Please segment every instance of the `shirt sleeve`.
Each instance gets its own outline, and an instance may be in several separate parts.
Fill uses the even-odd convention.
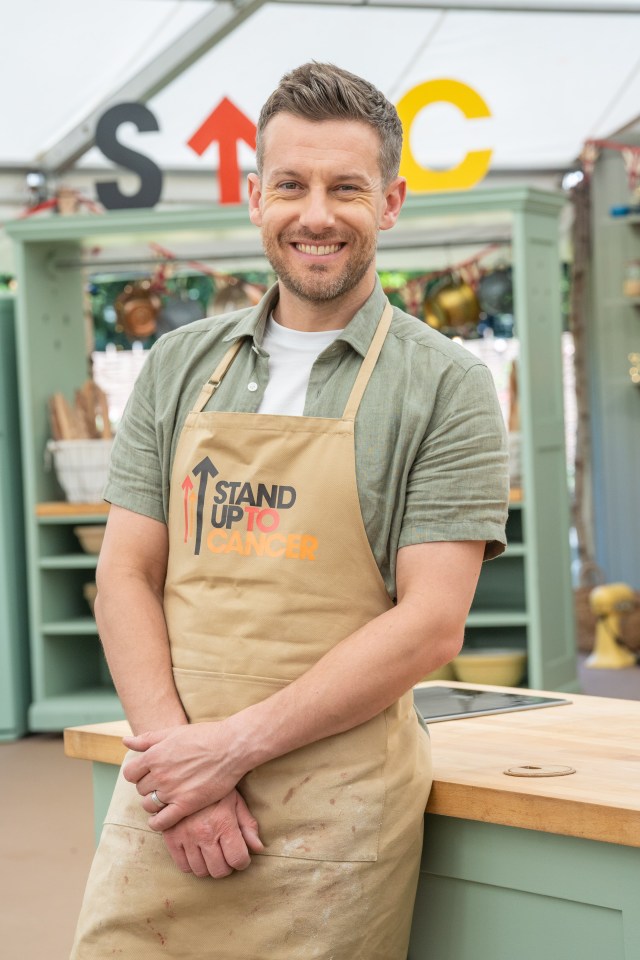
[[[166,522],[163,500],[163,476],[155,411],[156,403],[156,368],[158,361],[158,351],[154,348],[150,353],[139,374],[116,432],[111,457],[107,483],[102,497],[109,502],[162,522]]]
[[[484,560],[491,559],[503,553],[506,543],[505,528],[508,505],[509,477],[506,431],[491,372],[482,364],[474,364],[467,370],[444,408],[434,419],[422,443],[409,473],[399,547],[416,543],[442,541],[482,540],[486,542]]]

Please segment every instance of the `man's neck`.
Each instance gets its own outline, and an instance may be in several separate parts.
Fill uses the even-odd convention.
[[[274,320],[282,326],[306,332],[314,332],[344,329],[373,292],[375,281],[375,276],[365,288],[361,285],[339,298],[327,301],[311,302],[299,298],[291,292],[280,282],[279,287],[279,299],[273,311]]]

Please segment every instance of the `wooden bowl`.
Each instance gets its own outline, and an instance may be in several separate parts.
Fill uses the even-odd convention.
[[[84,596],[91,610],[91,613],[94,614],[94,605],[97,594],[97,586],[95,582],[90,582],[83,585],[83,592]]]
[[[451,663],[448,663],[436,669],[424,677],[421,682],[427,681],[446,680],[454,680],[455,676],[453,667]]]
[[[483,649],[485,650],[464,651],[453,660],[453,669],[457,680],[464,682],[503,686],[517,686],[523,678],[525,673],[527,658],[526,652],[516,649]]]
[[[74,527],[74,532],[78,539],[84,551],[91,554],[97,554],[100,552],[105,530],[104,524],[99,525],[82,525]]]

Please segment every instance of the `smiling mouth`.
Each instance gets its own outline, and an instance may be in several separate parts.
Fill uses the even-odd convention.
[[[295,248],[299,251],[306,254],[316,256],[325,256],[337,253],[346,244],[342,243],[327,244],[321,245],[316,245],[301,243],[294,243]]]

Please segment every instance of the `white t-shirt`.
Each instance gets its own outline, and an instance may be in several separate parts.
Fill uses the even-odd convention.
[[[307,389],[312,366],[319,354],[335,341],[342,331],[340,329],[320,332],[305,332],[281,326],[270,314],[266,324],[262,347],[269,355],[269,380],[257,412],[260,413],[297,416],[303,415]]]

